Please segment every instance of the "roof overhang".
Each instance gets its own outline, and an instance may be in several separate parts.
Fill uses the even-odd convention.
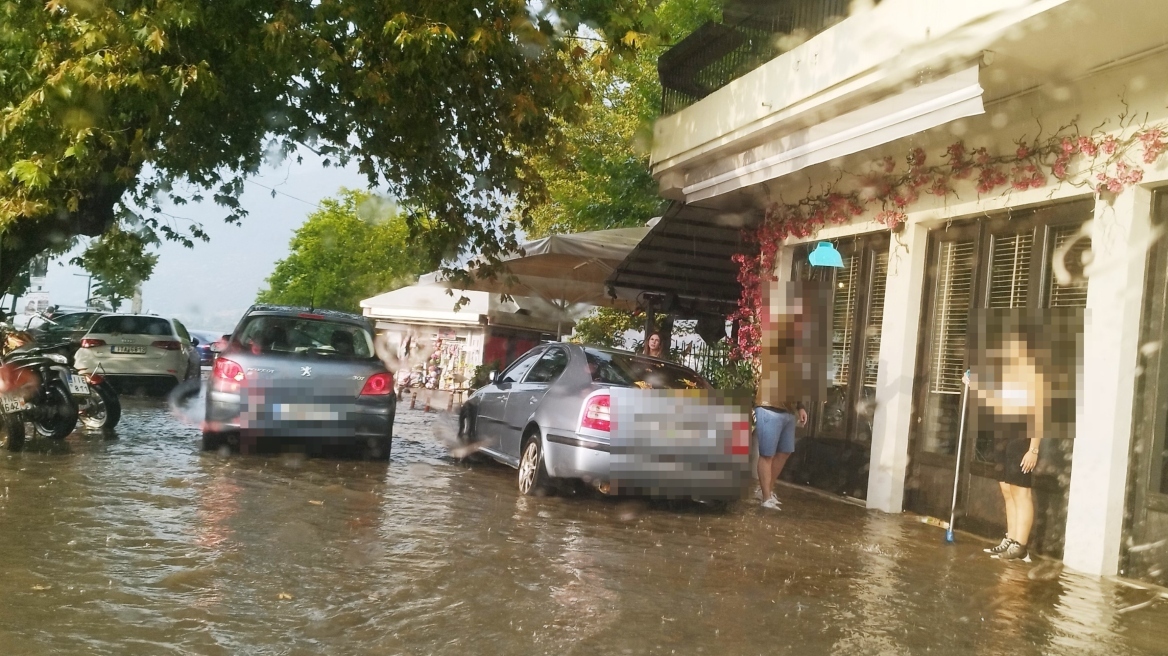
[[[606,281],[609,294],[619,299],[634,301],[640,306],[667,310],[680,317],[710,314],[726,315],[734,310],[741,292],[738,276],[739,266],[730,259],[736,254],[757,252],[757,247],[743,238],[743,228],[756,224],[760,217],[757,211],[739,212],[718,211],[674,202],[659,221]]]

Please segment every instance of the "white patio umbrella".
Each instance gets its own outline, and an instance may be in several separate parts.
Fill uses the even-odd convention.
[[[633,310],[635,303],[626,299],[613,299],[608,296],[605,284],[606,279],[648,233],[649,227],[604,230],[551,236],[526,242],[520,246],[524,254],[516,253],[503,259],[501,271],[493,278],[477,277],[474,263],[468,268],[474,280],[463,289],[460,283],[446,282],[451,288],[542,298],[559,309],[566,320],[574,321],[595,306],[615,307]]]

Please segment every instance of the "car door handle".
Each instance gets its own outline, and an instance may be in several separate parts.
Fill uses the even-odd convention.
[[[529,397],[529,404],[536,403],[538,400],[539,399],[533,396],[534,397]]]

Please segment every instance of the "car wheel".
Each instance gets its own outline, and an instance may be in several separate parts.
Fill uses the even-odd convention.
[[[78,407],[65,385],[59,381],[53,380],[48,385],[44,393],[44,406],[52,409],[52,416],[33,422],[38,435],[56,440],[64,439],[75,429],[78,422]]]
[[[391,455],[392,445],[392,437],[383,437],[381,438],[368,438],[365,453],[365,457],[370,460],[389,461]]]
[[[203,451],[217,451],[227,444],[227,438],[226,434],[218,432],[205,430],[202,434],[202,438],[201,447]]]
[[[0,430],[3,430],[3,436],[4,448],[9,451],[20,451],[23,447],[25,440],[25,428],[23,420],[19,416],[13,415],[3,415],[3,419],[0,422]]]
[[[524,445],[518,471],[518,487],[521,494],[528,496],[545,496],[550,490],[550,478],[547,474],[543,456],[542,443],[539,434],[531,434]]]

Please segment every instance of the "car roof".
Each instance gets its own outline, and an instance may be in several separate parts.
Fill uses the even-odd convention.
[[[369,322],[367,318],[358,314],[333,310],[308,308],[299,306],[291,306],[264,304],[255,304],[245,313],[245,317],[253,315],[271,315],[295,317],[301,314],[311,314],[331,319],[357,323],[368,326]]]

